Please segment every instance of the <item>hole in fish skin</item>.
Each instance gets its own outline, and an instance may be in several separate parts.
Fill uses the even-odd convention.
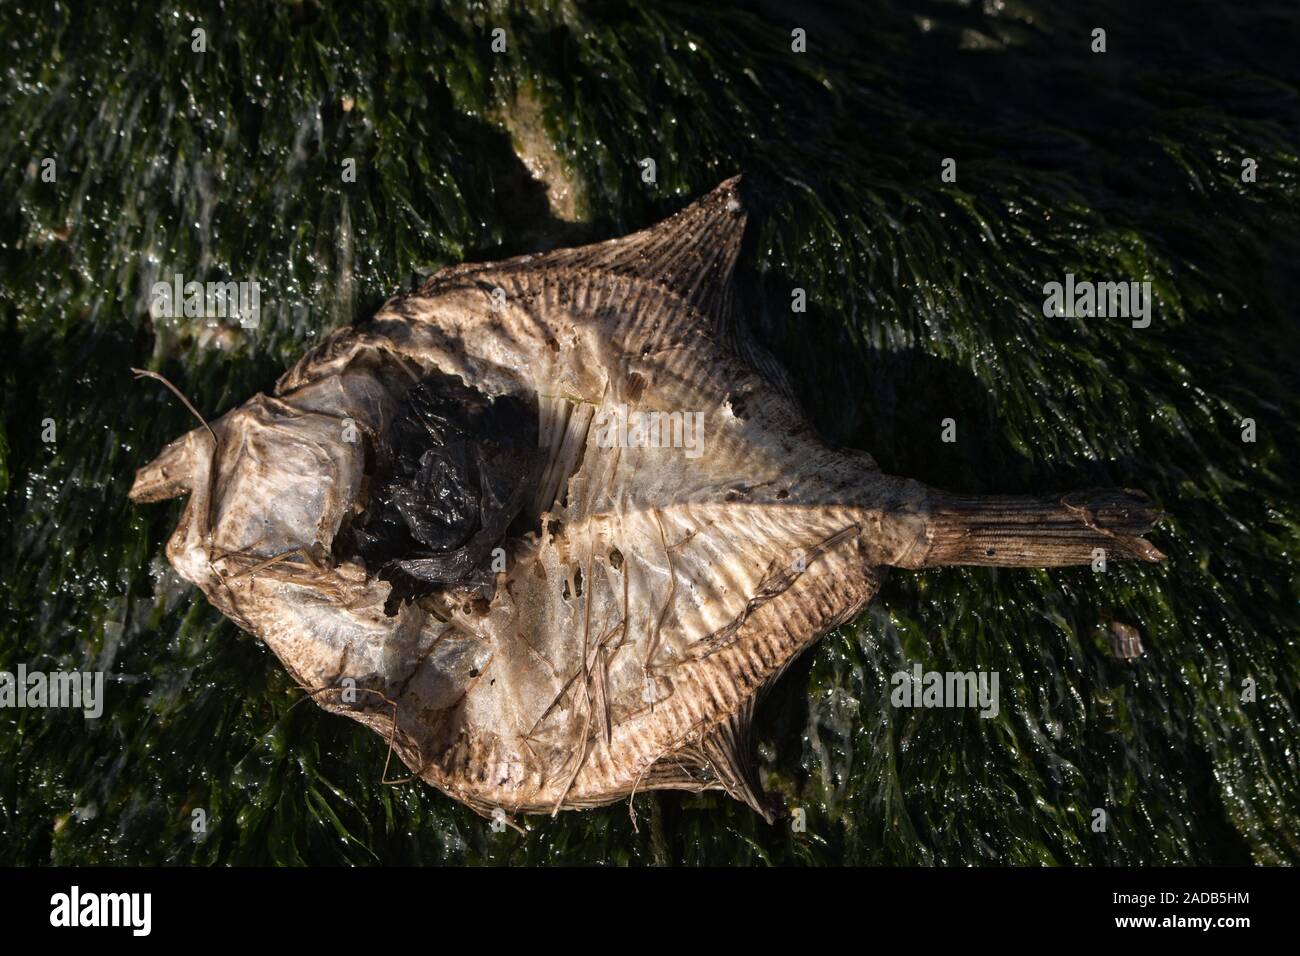
[[[639,401],[644,393],[646,388],[647,382],[646,378],[638,373],[633,372],[628,375],[626,386],[627,390],[626,399],[629,404],[634,403]]]
[[[387,430],[377,440],[366,508],[348,530],[349,546],[371,572],[394,585],[385,611],[394,614],[402,602],[451,587],[485,590],[493,586],[492,551],[515,527],[540,464],[536,410],[512,395],[492,399],[453,376],[436,373],[411,386]]]
[[[622,553],[618,548],[612,548],[609,554],[609,560],[611,565],[617,570],[621,570],[624,560]]]

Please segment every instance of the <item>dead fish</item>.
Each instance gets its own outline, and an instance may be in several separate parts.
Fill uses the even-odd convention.
[[[1089,563],[1096,554],[1155,562],[1163,556],[1143,539],[1157,515],[1138,491],[1104,490],[1034,497],[954,495],[882,473],[869,454],[827,446],[804,419],[777,364],[746,336],[738,320],[732,277],[746,218],[735,178],[677,214],[645,231],[595,245],[441,270],[414,293],[395,296],[368,323],[337,331],[288,370],[273,389],[174,441],[138,473],[130,495],[137,503],[190,495],[166,552],[173,566],[224,614],[264,641],[317,704],[377,730],[416,776],[486,815],[596,807],[651,789],[722,790],[773,820],[751,760],[749,723],[762,692],[820,635],[859,614],[877,592],[884,567],[915,569],[944,565],[1053,566]],[[696,455],[675,438],[688,417],[703,427]],[[420,489],[437,486],[449,511],[429,507]],[[477,434],[499,403],[509,406],[490,434]],[[660,441],[645,440],[656,419]]]

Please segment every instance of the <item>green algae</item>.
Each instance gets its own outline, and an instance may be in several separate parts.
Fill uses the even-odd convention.
[[[796,13],[778,6],[405,4],[6,5],[0,12],[3,207],[0,211],[0,382],[0,668],[106,669],[109,703],[98,722],[67,712],[0,711],[0,861],[11,863],[1119,863],[1295,862],[1300,856],[1300,725],[1297,721],[1300,501],[1295,480],[1300,134],[1295,14],[1283,2],[1215,12],[1212,36],[1193,12],[1180,25],[1151,3],[1007,3],[876,4],[871,18],[830,3]],[[959,569],[890,575],[877,605],[794,664],[759,711],[759,760],[768,790],[807,815],[807,832],[772,826],[720,795],[641,795],[628,807],[526,820],[526,835],[490,823],[420,784],[383,785],[384,741],[310,706],[268,652],[176,581],[160,554],[179,507],[134,508],[125,500],[133,470],[193,423],[163,390],[130,380],[130,366],[161,370],[210,415],[243,401],[334,327],[369,316],[387,296],[439,266],[620,234],[655,221],[739,170],[745,173],[753,221],[741,267],[745,312],[754,332],[786,364],[815,423],[834,440],[870,450],[886,470],[964,491],[1034,491],[1113,484],[1144,488],[1170,515],[1154,539],[1170,558],[1160,566],[1045,572]],[[148,288],[176,271],[201,280],[257,277],[264,287],[260,327],[211,330],[150,319]],[[1045,320],[1041,285],[1065,275],[1152,281],[1155,319],[1145,331],[1118,320]],[[999,716],[891,708],[890,676],[919,662],[928,670],[997,670],[1004,691]],[[555,209],[528,155],[544,139],[582,192],[582,216]],[[1137,625],[1147,653],[1131,663],[1113,659],[1095,634],[1111,618]],[[1088,52],[1095,25],[1108,28],[1108,53]],[[516,131],[504,121],[523,96],[531,105]],[[791,52],[792,28],[808,30],[808,53]],[[958,442],[939,441],[943,418],[957,419]],[[940,181],[942,158],[957,158],[957,182]],[[40,180],[42,158],[57,159],[57,182]],[[808,312],[791,313],[793,288],[807,291]],[[1241,419],[1257,421],[1258,441],[1241,442]],[[1244,156],[1260,164],[1256,182],[1241,181]],[[192,52],[192,29],[207,30],[207,53]],[[642,180],[643,157],[656,160],[656,183]]]

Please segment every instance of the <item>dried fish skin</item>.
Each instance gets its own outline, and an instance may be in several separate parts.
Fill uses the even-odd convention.
[[[805,420],[770,358],[749,340],[737,320],[732,278],[746,218],[736,179],[731,181],[654,228],[606,243],[439,272],[415,294],[394,297],[368,324],[338,331],[288,370],[274,389],[174,443],[138,474],[132,498],[147,501],[189,492],[189,500],[167,556],[221,611],[264,640],[323,708],[355,718],[387,737],[402,760],[421,778],[480,811],[541,812],[602,805],[646,789],[722,789],[772,820],[749,757],[749,722],[762,691],[821,634],[859,613],[877,592],[882,566],[917,568],[938,564],[1053,565],[1089,562],[1098,547],[1118,556],[1156,561],[1161,555],[1141,538],[1156,514],[1136,492],[1106,491],[1044,497],[960,497],[881,473],[869,455],[826,446]],[[519,515],[528,529],[500,541],[507,558],[488,600],[454,586],[392,606],[392,586],[337,542],[365,506],[367,453],[383,442],[413,386],[431,376],[453,377],[489,400],[512,399],[536,409],[540,460]],[[604,422],[619,411],[702,416],[700,454],[644,442],[602,440]],[[356,424],[362,440],[344,442],[344,422]]]

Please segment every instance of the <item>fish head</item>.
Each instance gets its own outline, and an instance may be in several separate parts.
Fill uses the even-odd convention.
[[[328,558],[340,529],[353,513],[361,495],[371,440],[385,429],[397,403],[386,376],[372,368],[358,367],[319,380],[278,398],[259,393],[218,419],[194,429],[167,445],[155,459],[138,470],[129,496],[135,502],[153,502],[188,494],[188,504],[167,546],[168,557],[183,577],[208,591],[220,592],[223,579],[264,562],[320,562]]]

